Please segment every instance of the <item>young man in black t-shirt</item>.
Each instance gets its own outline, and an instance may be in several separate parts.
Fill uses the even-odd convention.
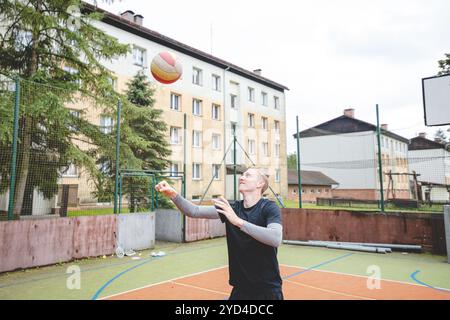
[[[222,197],[214,200],[214,206],[197,206],[183,198],[166,182],[162,181],[156,186],[156,190],[171,198],[174,203],[185,215],[196,218],[220,219],[226,226],[229,265],[230,285],[234,287],[229,300],[283,300],[282,285],[277,258],[277,247],[281,244],[282,236],[282,224],[280,210],[275,202],[261,198],[268,186],[267,176],[259,168],[250,168],[239,178],[239,191],[243,196],[243,200],[237,201],[230,205],[227,200]]]

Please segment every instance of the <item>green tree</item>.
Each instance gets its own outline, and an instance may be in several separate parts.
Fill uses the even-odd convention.
[[[139,71],[127,84],[127,89],[125,94],[129,103],[124,105],[123,135],[121,138],[125,144],[129,147],[131,159],[136,159],[132,162],[128,161],[121,161],[122,167],[128,169],[148,170],[161,171],[167,169],[170,163],[168,159],[171,153],[166,137],[167,127],[166,123],[160,119],[163,111],[154,107],[155,102],[154,95],[155,90],[143,72]],[[150,179],[141,177],[131,177],[124,180],[123,191],[129,200],[130,211],[134,212],[138,210],[148,209],[149,184]],[[158,205],[164,207],[169,207],[169,202],[164,197],[159,201]],[[157,174],[155,178],[159,178],[160,174]]]
[[[287,157],[288,169],[291,170],[297,170],[297,155],[295,152],[290,154]]]
[[[448,54],[445,54],[445,58],[441,60],[438,61],[439,67],[442,70],[440,71],[439,71],[438,75],[443,75],[450,74],[450,53],[446,53]]]
[[[445,133],[442,129],[438,129],[435,133],[434,138],[436,140],[440,142],[440,143],[444,143],[444,145],[447,141],[447,137]]]
[[[84,4],[78,0],[32,0],[28,1],[0,0],[0,18],[2,30],[0,37],[0,72],[12,76],[20,76],[22,86],[16,186],[14,198],[14,215],[29,213],[25,194],[37,188],[48,199],[57,192],[57,181],[62,167],[68,167],[71,163],[84,168],[94,177],[98,171],[95,160],[100,155],[109,152],[114,141],[110,135],[103,134],[98,127],[83,118],[83,109],[76,115],[68,109],[66,105],[80,103],[81,99],[88,99],[89,103],[107,113],[114,114],[117,99],[121,97],[115,92],[110,81],[112,73],[102,65],[101,61],[110,61],[128,53],[129,48],[93,25],[93,21],[101,19],[101,14],[83,10]],[[0,152],[7,155],[0,165],[1,174],[0,193],[8,189],[10,155],[12,136],[12,121],[6,121],[9,127],[1,129]],[[12,106],[6,99],[0,99],[0,114],[12,114]],[[78,17],[71,15],[69,8],[79,7],[83,13]],[[79,145],[80,140],[91,147],[82,149]]]

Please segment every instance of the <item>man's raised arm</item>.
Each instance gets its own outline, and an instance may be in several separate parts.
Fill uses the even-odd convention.
[[[180,195],[165,181],[162,181],[156,185],[155,189],[159,192],[170,198],[176,206],[181,212],[187,216],[194,218],[219,219],[218,212],[214,206],[197,206],[185,199]]]

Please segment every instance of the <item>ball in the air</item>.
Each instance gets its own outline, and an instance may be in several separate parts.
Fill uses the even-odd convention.
[[[160,53],[154,57],[151,63],[151,72],[154,78],[158,81],[164,84],[170,84],[175,82],[181,77],[182,73],[182,66],[175,55],[169,52],[165,51]]]

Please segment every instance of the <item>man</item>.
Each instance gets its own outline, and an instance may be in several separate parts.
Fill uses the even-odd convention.
[[[229,300],[283,300],[282,285],[277,258],[277,249],[282,239],[282,226],[280,210],[275,202],[262,198],[262,194],[268,189],[268,181],[266,176],[259,168],[250,168],[239,178],[239,190],[244,200],[236,201],[231,206],[225,198],[214,199],[214,206],[197,206],[183,198],[165,181],[160,182],[156,187],[157,191],[162,193],[170,198],[182,213],[190,217],[197,218],[220,219],[226,226],[229,266],[229,282],[233,289]]]

